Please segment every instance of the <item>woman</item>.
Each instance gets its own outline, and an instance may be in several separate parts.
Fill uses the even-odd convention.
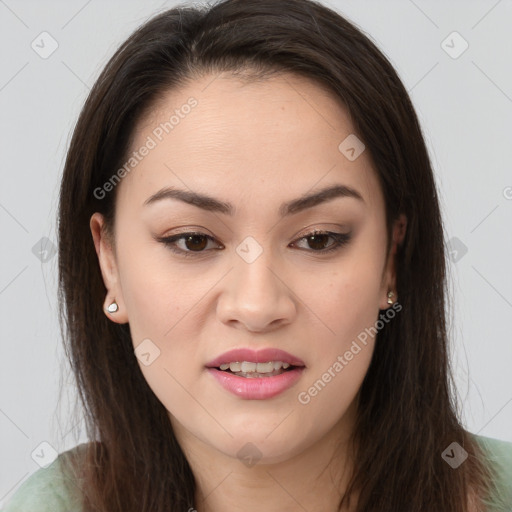
[[[5,510],[159,511],[307,510],[365,512],[429,511],[460,512],[511,510],[512,444],[467,433],[457,416],[448,356],[443,228],[432,168],[414,109],[398,76],[386,58],[360,30],[333,11],[311,0],[225,0],[205,9],[177,7],[158,15],[139,28],[116,52],[91,91],[74,132],[62,179],[59,215],[60,287],[68,352],[86,412],[89,438],[96,440],[62,454],[52,466],[33,475]]]

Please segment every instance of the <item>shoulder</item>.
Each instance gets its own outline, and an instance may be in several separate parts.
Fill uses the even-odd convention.
[[[483,449],[489,459],[498,463],[506,473],[512,471],[512,442],[472,434],[472,436]]]
[[[64,459],[72,455],[82,455],[89,443],[84,443],[60,454],[49,466],[37,470],[28,477],[17,490],[3,508],[1,512],[80,512],[80,496],[79,487],[70,475],[65,473],[63,465]]]
[[[500,493],[499,498],[504,502],[512,509],[512,442],[472,434],[472,436],[483,450],[486,458],[495,469],[498,481],[496,483]]]

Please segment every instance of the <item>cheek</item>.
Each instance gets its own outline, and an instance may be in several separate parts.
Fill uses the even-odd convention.
[[[187,374],[194,364],[198,364],[197,342],[200,330],[201,298],[205,296],[212,285],[208,280],[198,278],[198,272],[183,273],[183,264],[177,265],[172,259],[169,253],[144,234],[135,237],[134,229],[127,238],[119,239],[120,254],[119,267],[123,299],[128,312],[130,329],[134,349],[147,346],[149,353],[158,355],[150,365],[139,364],[149,383],[154,382],[156,387],[169,389],[170,374]]]
[[[381,299],[381,283],[383,259],[380,255],[380,247],[363,244],[359,244],[346,258],[341,258],[334,271],[329,276],[322,278],[315,295],[309,294],[308,304],[318,318],[322,320],[324,334],[320,337],[329,342],[329,346],[335,346],[340,348],[367,327],[374,324],[378,317],[379,307]]]
[[[316,316],[321,318],[323,322],[315,332],[310,331],[310,364],[307,377],[297,391],[296,396],[301,418],[301,429],[317,436],[319,429],[326,432],[345,416],[356,396],[367,373],[372,358],[375,341],[373,329],[378,319],[379,309],[379,289],[380,267],[376,264],[374,268],[357,264],[348,265],[334,275],[331,283],[317,304]]]
[[[343,402],[346,407],[355,396],[367,372],[372,357],[375,340],[375,327],[379,317],[379,308],[381,297],[381,282],[384,254],[383,246],[377,237],[367,237],[360,240],[345,257],[340,259],[337,269],[331,273],[328,285],[323,278],[323,284],[315,295],[310,295],[306,302],[314,313],[315,331],[310,331],[310,353],[311,369],[308,383],[300,390],[308,394],[301,403],[310,401],[312,410],[326,408],[323,414],[335,414],[335,410],[329,404]],[[313,386],[310,394],[308,390],[309,386]]]
[[[325,309],[318,309],[318,315],[325,321],[325,326],[318,327],[323,333],[318,330],[310,335],[311,351],[309,359],[311,363],[309,385],[317,387],[311,391],[311,397],[316,396],[316,389],[321,398],[316,401],[324,407],[329,403],[344,401],[346,406],[353,399],[367,371],[372,356],[375,340],[372,329],[377,321],[379,312],[378,297],[375,286],[369,281],[367,286],[358,287],[365,282],[362,278],[357,284],[352,282],[342,282],[336,291],[334,285],[324,297]]]
[[[198,330],[197,324],[198,301],[205,292],[201,280],[186,278],[171,263],[169,256],[149,242],[144,248],[142,244],[126,245],[125,256],[119,266],[122,276],[122,290],[124,302],[129,313],[129,323],[133,346],[138,358],[138,364],[148,385],[167,410],[181,412],[186,415],[192,406],[190,395],[186,390],[190,388],[189,377],[196,374],[199,360],[197,348]]]
[[[151,239],[147,232],[137,233],[135,226],[127,236],[119,235],[119,269],[123,299],[129,314],[129,321],[134,343],[139,342],[139,338],[152,337],[163,339],[178,321],[192,306],[197,299],[189,286],[185,286],[181,275],[172,264],[168,253],[160,248],[160,244]]]

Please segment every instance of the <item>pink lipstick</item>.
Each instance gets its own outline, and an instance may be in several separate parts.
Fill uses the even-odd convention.
[[[271,398],[283,392],[293,386],[300,378],[305,367],[304,362],[299,358],[279,349],[268,348],[259,350],[243,349],[234,349],[223,354],[206,364],[207,370],[223,388],[241,398],[251,400],[261,400]]]

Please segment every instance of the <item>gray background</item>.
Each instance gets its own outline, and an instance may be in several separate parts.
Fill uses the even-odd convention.
[[[345,15],[369,35],[393,63],[410,92],[424,129],[440,189],[447,238],[455,250],[449,257],[450,283],[455,305],[449,313],[454,362],[463,423],[473,433],[512,441],[512,347],[510,329],[512,306],[512,164],[512,46],[511,42],[512,4],[510,0],[431,2],[425,0],[369,1],[323,1]],[[0,222],[2,238],[0,273],[1,350],[0,389],[0,506],[39,465],[31,455],[44,441],[60,452],[87,440],[79,425],[71,423],[70,412],[75,395],[63,353],[58,325],[56,291],[57,261],[48,243],[45,262],[36,248],[43,236],[56,243],[56,215],[59,181],[70,133],[86,95],[100,71],[120,43],[148,17],[177,2],[147,1],[40,1],[0,0],[0,67],[1,151]],[[59,44],[55,52],[44,60],[30,45],[40,42],[44,30]],[[456,59],[464,41],[449,34],[456,30],[470,46]],[[59,402],[60,379],[65,389]],[[50,48],[50,39],[45,39],[45,50]]]

